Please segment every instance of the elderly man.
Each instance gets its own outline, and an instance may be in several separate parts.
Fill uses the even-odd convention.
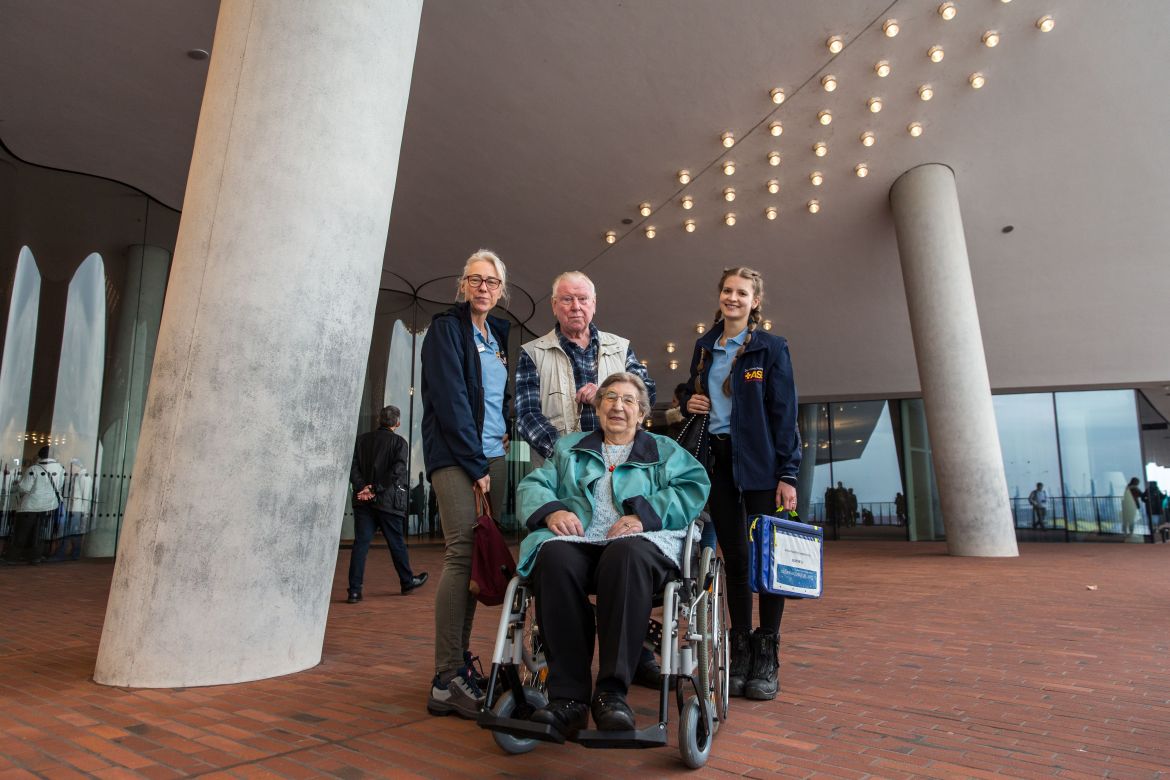
[[[551,304],[558,324],[548,334],[522,345],[515,381],[515,409],[517,430],[532,448],[534,465],[539,466],[552,455],[558,438],[573,432],[593,432],[599,428],[594,402],[599,384],[612,374],[626,371],[635,375],[646,385],[651,406],[655,399],[655,384],[637,358],[629,340],[598,329],[592,322],[596,307],[595,286],[586,275],[578,271],[561,273],[553,282]],[[644,651],[633,679],[639,684],[657,689],[662,674],[652,652]]]

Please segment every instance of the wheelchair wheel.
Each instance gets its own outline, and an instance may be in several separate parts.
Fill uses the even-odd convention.
[[[679,729],[679,747],[683,762],[689,769],[697,769],[705,766],[709,757],[714,737],[714,725],[711,706],[706,709],[707,717],[703,716],[703,709],[698,698],[692,695],[685,704],[681,715]]]
[[[728,678],[729,670],[729,649],[727,637],[722,561],[705,550],[703,560],[701,582],[708,583],[704,604],[697,614],[697,625],[701,640],[698,654],[699,668],[699,689],[712,705],[714,717],[721,722],[726,721],[729,704]]]
[[[537,746],[538,740],[515,737],[501,732],[492,732],[493,739],[500,748],[508,754],[517,755],[529,752]],[[493,708],[493,714],[503,718],[511,718],[516,710],[516,703],[512,692],[508,691],[501,696]],[[534,710],[543,707],[547,704],[547,700],[543,693],[525,685],[523,689],[527,705]]]

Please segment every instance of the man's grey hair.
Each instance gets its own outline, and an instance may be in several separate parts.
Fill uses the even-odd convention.
[[[638,408],[643,415],[649,414],[651,407],[648,390],[642,379],[635,374],[625,371],[612,373],[601,383],[594,398],[594,408],[600,408],[602,398],[608,388],[617,383],[624,382],[635,386],[638,398]]]
[[[382,408],[379,417],[379,423],[381,427],[391,428],[398,425],[401,419],[401,413],[398,407],[392,405],[388,405]]]
[[[562,282],[581,282],[587,284],[590,289],[591,295],[596,299],[596,289],[594,284],[590,278],[582,272],[574,270],[561,273],[553,280],[551,288],[551,295],[554,300],[557,296],[557,289]]]

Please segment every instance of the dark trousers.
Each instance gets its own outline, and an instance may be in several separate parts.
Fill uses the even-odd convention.
[[[591,700],[591,670],[596,636],[599,648],[598,691],[626,693],[638,662],[654,597],[677,573],[677,567],[652,542],[644,538],[630,538],[599,545],[549,540],[541,546],[532,574],[538,621],[545,647],[549,670],[548,689],[549,699]],[[596,593],[596,614],[587,596]]]
[[[747,517],[760,514],[775,515],[775,490],[740,491],[734,480],[732,466],[732,444],[730,439],[711,438],[712,463],[710,472],[711,482],[709,505],[726,568],[728,607],[732,629],[751,630],[753,623],[753,594],[750,588]],[[773,594],[759,593],[760,626],[766,631],[778,634],[786,599]]]
[[[40,538],[43,525],[49,520],[53,512],[17,512],[12,515],[12,527],[6,559],[13,561],[26,560],[32,561],[40,559],[42,555]]]
[[[376,528],[380,528],[386,540],[394,566],[397,572],[401,585],[406,586],[410,584],[414,576],[410,566],[409,557],[403,531],[404,520],[402,516],[383,511],[372,506],[355,504],[353,508],[355,533],[349,569],[349,591],[361,593],[366,562],[370,545]]]

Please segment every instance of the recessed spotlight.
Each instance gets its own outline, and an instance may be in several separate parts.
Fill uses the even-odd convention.
[[[811,214],[815,214],[819,212],[821,207],[820,205],[820,201],[816,199],[810,199],[807,204],[807,209]]]
[[[192,59],[198,61],[207,60],[209,57],[209,53],[207,50],[195,48],[187,51],[187,56]]]
[[[652,213],[652,209],[649,203],[644,202],[638,205],[638,210],[641,216],[646,217]]]
[[[679,361],[677,360],[673,359],[668,362],[668,368],[671,370],[677,370],[679,366]]]
[[[783,132],[783,126],[779,121],[775,121],[769,124],[769,131],[772,136],[780,136]]]
[[[928,101],[932,99],[933,95],[933,88],[928,83],[920,86],[917,92],[922,101]]]
[[[771,166],[779,166],[781,162],[781,154],[777,151],[770,151],[767,156],[768,161]]]
[[[730,226],[734,226],[736,223],[736,216],[734,212],[730,212],[724,215],[724,219],[725,225]]]
[[[667,342],[665,346],[667,353],[674,353],[677,348],[676,344],[673,342]]]
[[[844,42],[842,36],[833,35],[828,38],[826,42],[827,47],[831,53],[836,54],[840,52],[844,47]]]
[[[933,45],[928,50],[927,55],[930,60],[935,63],[941,62],[944,58],[945,54],[943,48],[937,45]]]
[[[656,235],[656,228],[652,225],[648,225],[650,226],[646,226],[644,232],[647,239],[653,239]]]
[[[994,30],[988,30],[983,35],[981,39],[984,45],[989,48],[993,48],[997,46],[1000,40],[1000,34]]]
[[[723,190],[723,196],[726,202],[730,202],[734,201],[736,196],[736,192],[734,188],[728,187]]]
[[[693,233],[696,229],[696,221],[692,219],[689,219],[684,221],[684,230],[689,233]]]
[[[736,169],[734,161],[729,160],[724,162],[722,166],[722,170],[724,174],[729,176],[734,174]]]
[[[706,327],[705,323],[699,322],[701,323],[696,323],[695,328],[696,333],[701,335],[706,332]]]
[[[648,367],[649,363],[650,362],[646,359],[640,359],[639,362],[643,367]]]
[[[765,210],[765,215],[768,220],[774,220],[777,218],[778,212],[777,208],[773,206],[768,206]]]
[[[857,177],[861,178],[865,178],[869,172],[868,165],[865,163],[860,163],[855,166],[854,170]]]
[[[900,30],[900,26],[896,19],[890,19],[884,20],[882,27],[883,33],[890,38],[897,36]]]
[[[691,180],[691,175],[689,171],[685,169],[681,169],[683,170],[678,171],[677,176],[679,183],[684,185],[689,183]]]
[[[616,242],[617,238],[615,231],[607,231],[604,236],[604,238],[607,244],[613,244]]]
[[[922,135],[923,131],[923,125],[919,122],[915,121],[908,124],[907,131],[911,136],[916,138]]]
[[[681,205],[683,209],[688,210],[692,209],[694,205],[694,198],[689,195],[685,195],[681,200]]]
[[[1014,231],[1014,225],[1005,225],[1001,230],[1002,233],[1006,234],[1010,233]]]
[[[822,172],[818,171],[814,171],[810,174],[809,179],[813,186],[821,186],[824,180],[824,176]]]
[[[633,219],[629,218],[624,218],[620,221],[624,225],[629,225],[633,223]]]
[[[881,98],[876,96],[870,98],[867,102],[868,109],[872,113],[877,113],[881,111],[883,106],[883,102]]]
[[[816,142],[813,146],[813,151],[816,157],[825,157],[828,153],[828,149],[827,145],[823,142]]]
[[[778,87],[770,90],[770,96],[773,103],[778,105],[784,102],[786,96],[783,89]]]
[[[982,73],[977,72],[971,74],[969,78],[969,82],[972,88],[976,89],[980,89],[986,84],[986,79]]]
[[[820,124],[826,126],[831,124],[833,117],[831,111],[827,110],[828,109],[819,111],[817,116]]]
[[[822,87],[827,92],[831,92],[835,91],[838,85],[837,78],[831,74],[826,74],[821,80]]]
[[[954,19],[957,13],[957,10],[953,2],[943,2],[937,9],[939,14],[943,19],[948,21]]]
[[[724,132],[721,136],[721,141],[722,145],[726,148],[731,148],[735,143],[735,138],[733,133],[729,132]]]
[[[777,179],[771,179],[767,181],[766,187],[767,191],[771,194],[777,194],[780,189],[780,185]]]
[[[890,63],[886,60],[880,60],[875,64],[874,69],[878,77],[883,78],[889,76],[891,69]]]
[[[1045,15],[1036,20],[1036,27],[1042,32],[1050,32],[1054,27],[1055,23],[1054,18],[1050,15]]]
[[[773,327],[773,322],[769,319],[763,320],[763,326],[766,331],[771,331]]]
[[[865,131],[858,137],[863,146],[868,147],[872,147],[876,141],[876,135],[871,131]]]

